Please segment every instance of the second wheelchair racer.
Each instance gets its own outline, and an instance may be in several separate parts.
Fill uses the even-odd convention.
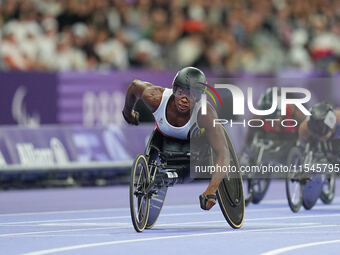
[[[275,112],[270,115],[262,116],[253,116],[254,119],[277,119],[280,121],[267,122],[269,121],[264,121],[264,125],[261,127],[249,127],[246,137],[246,145],[249,149],[251,145],[256,134],[265,139],[273,140],[277,143],[285,145],[278,153],[278,157],[280,161],[285,162],[288,152],[290,148],[296,141],[298,137],[298,133],[299,127],[306,117],[295,105],[286,105],[286,115],[281,115],[280,103],[279,103],[277,108]],[[273,88],[268,88],[265,92],[260,98],[258,102],[258,110],[265,110],[270,109],[273,103]],[[281,125],[281,121],[286,120],[292,120],[290,119],[296,120],[297,126],[293,127],[293,124],[288,125],[288,127]],[[278,102],[280,102],[280,94],[278,89]]]
[[[302,146],[304,146],[308,143],[320,142],[324,142],[328,141],[331,142],[334,154],[340,156],[340,109],[333,109],[332,105],[326,102],[322,102],[315,105],[310,109],[311,115],[303,121],[299,128],[299,141]]]

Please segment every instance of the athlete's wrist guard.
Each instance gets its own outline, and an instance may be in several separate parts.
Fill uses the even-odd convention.
[[[208,199],[214,199],[216,202],[216,196],[215,194],[211,194],[205,195],[206,194],[202,194],[199,196],[200,206],[203,210],[207,210],[206,205],[206,201],[207,203]]]
[[[128,119],[125,114],[124,111],[123,109],[122,114],[126,122],[133,125],[139,125],[139,112],[138,112],[134,110],[132,111],[136,114],[135,115],[134,121],[132,121],[128,120]]]

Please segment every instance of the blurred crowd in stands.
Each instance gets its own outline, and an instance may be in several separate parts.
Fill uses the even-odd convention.
[[[133,67],[156,69],[176,68],[189,65],[209,68],[217,71],[263,73],[272,73],[291,68],[307,71],[318,69],[331,73],[337,73],[340,69],[340,0],[335,0],[0,0],[0,70],[41,70],[46,71],[127,69]]]

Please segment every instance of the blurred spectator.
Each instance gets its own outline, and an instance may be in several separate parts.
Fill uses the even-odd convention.
[[[293,67],[304,71],[319,69],[332,73],[338,72],[340,68],[340,1],[332,0],[247,0],[241,1],[227,0],[88,0],[0,0],[0,69],[36,70],[53,70],[124,69],[132,67],[139,67],[155,69],[163,69],[189,65],[194,65],[224,72],[237,72],[270,73]]]
[[[2,41],[0,45],[0,51],[3,63],[3,65],[6,69],[21,70],[28,70],[29,68],[29,63],[22,52],[20,52],[19,47],[19,45],[15,37],[14,30],[13,28],[14,24],[8,24],[3,28],[2,33]]]

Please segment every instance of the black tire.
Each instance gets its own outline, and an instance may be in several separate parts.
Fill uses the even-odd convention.
[[[300,178],[301,176],[299,173],[295,172],[289,172],[287,175],[285,182],[286,186],[286,194],[289,206],[291,210],[295,213],[299,211],[302,205],[303,201],[303,197],[304,187],[303,183]],[[299,148],[295,147],[293,147],[290,151],[288,155],[287,164],[288,166],[292,165],[296,166],[300,165],[300,162],[303,156],[302,153]]]
[[[230,178],[224,178],[218,188],[217,193],[217,197],[219,205],[224,216],[228,223],[232,228],[237,229],[241,227],[243,223],[244,219],[245,204],[244,199],[243,188],[242,175],[241,177],[240,167],[237,156],[228,134],[225,129],[225,134],[229,149],[230,153],[230,165],[235,166],[237,171],[231,174]]]
[[[270,179],[252,179],[252,203],[257,204],[262,200],[266,194],[270,184]]]
[[[327,176],[324,185],[323,183],[323,188],[321,193],[320,198],[324,204],[330,204],[333,200],[335,196],[335,193],[336,179],[334,175],[331,175]]]
[[[134,227],[137,232],[142,232],[145,228],[149,217],[150,201],[149,194],[146,193],[146,190],[150,182],[150,175],[146,159],[144,155],[141,154],[136,157],[131,169],[130,180],[130,210],[132,222]]]

